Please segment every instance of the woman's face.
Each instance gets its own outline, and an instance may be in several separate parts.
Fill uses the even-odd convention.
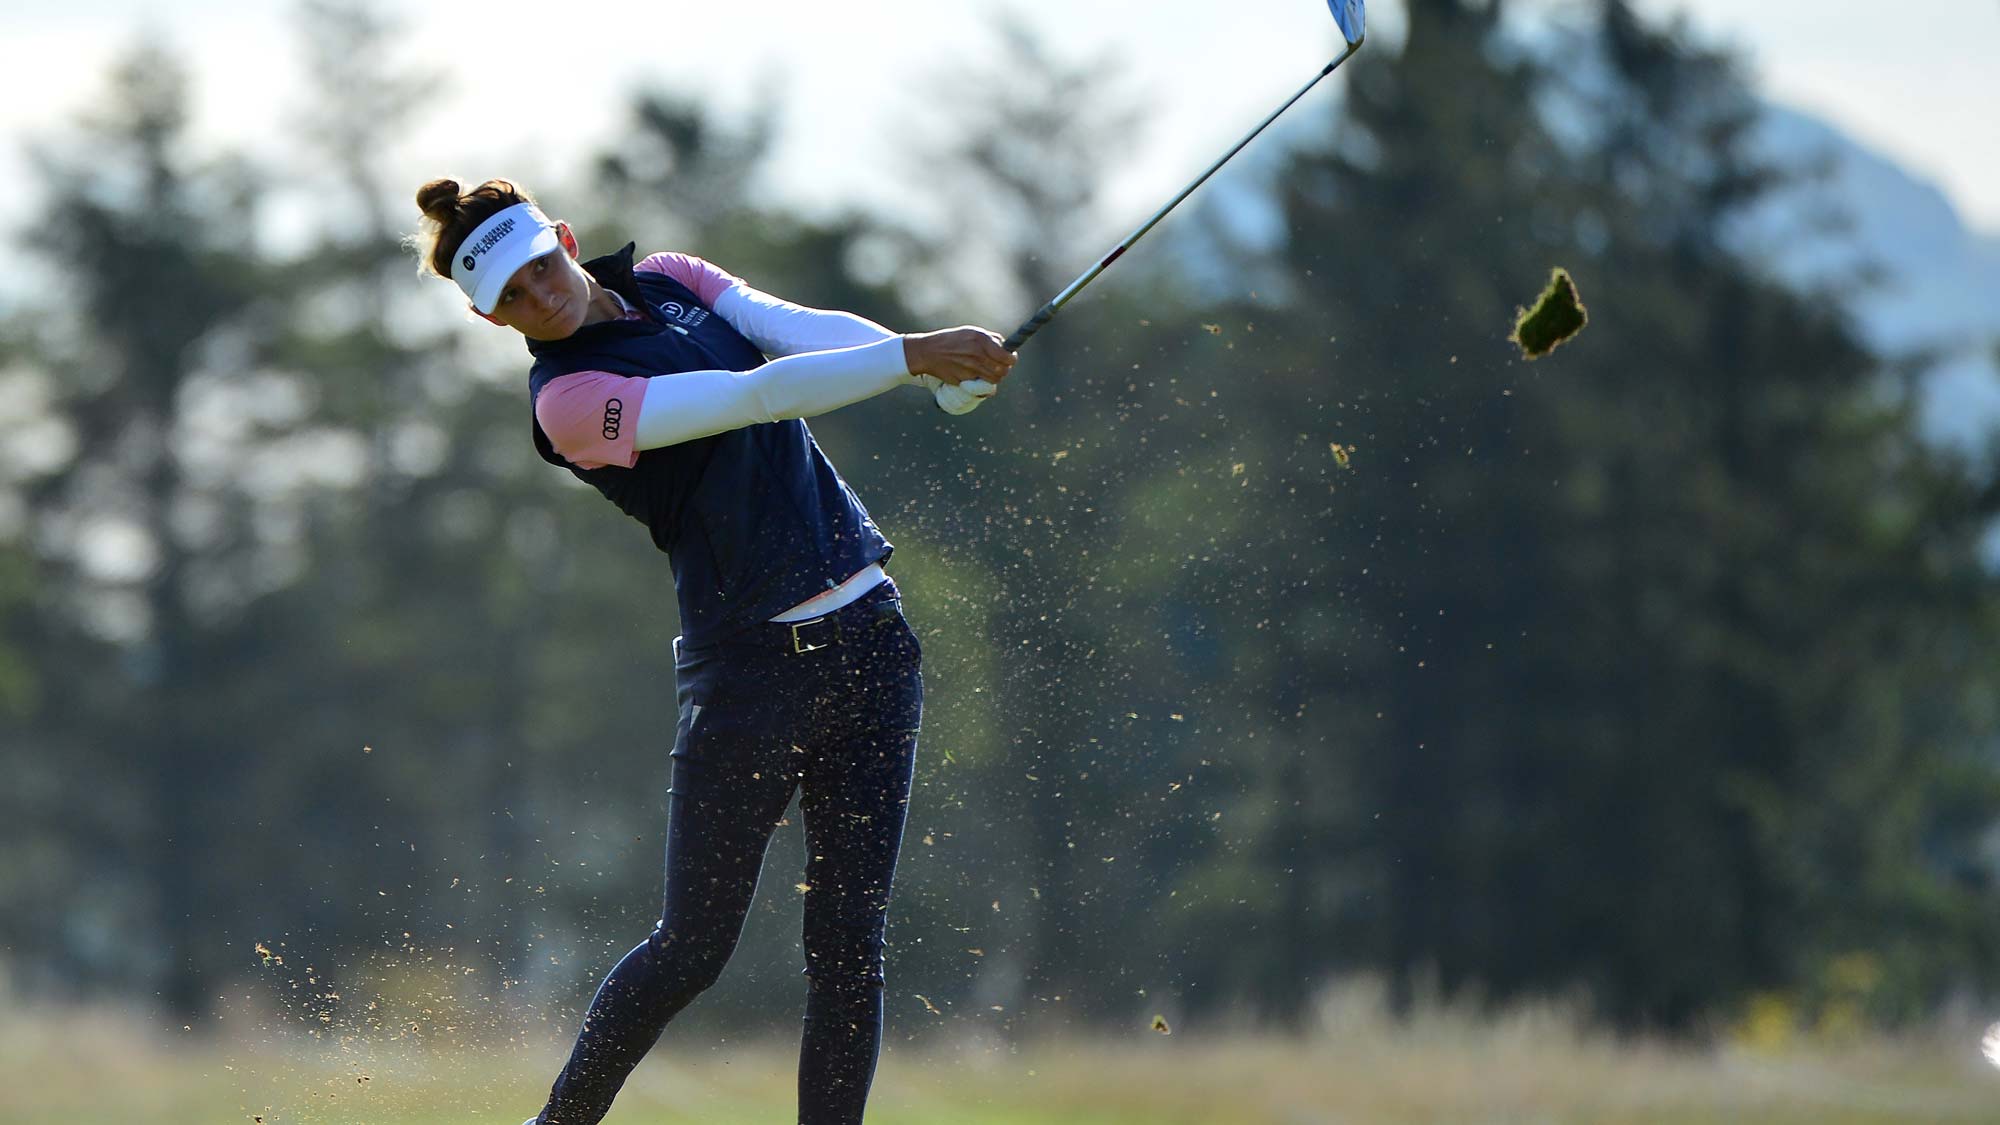
[[[589,305],[589,278],[574,259],[574,243],[565,237],[566,247],[524,263],[509,279],[488,319],[537,340],[557,340],[569,337],[583,324]]]

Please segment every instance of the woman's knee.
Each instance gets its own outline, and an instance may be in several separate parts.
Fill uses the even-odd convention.
[[[879,968],[873,971],[852,971],[838,968],[808,967],[805,971],[810,992],[817,995],[862,1001],[882,993],[885,987],[884,977]]]
[[[811,988],[818,992],[856,993],[882,989],[884,985],[884,960],[881,942],[875,942],[850,945],[839,949],[808,949],[805,970]]]
[[[734,935],[683,935],[664,929],[655,929],[650,939],[655,962],[664,978],[671,983],[671,991],[691,997],[705,991],[717,983],[736,945]]]

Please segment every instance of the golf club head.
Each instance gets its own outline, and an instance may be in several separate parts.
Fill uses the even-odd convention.
[[[1365,0],[1328,0],[1335,21],[1349,47],[1359,46],[1365,35]]]

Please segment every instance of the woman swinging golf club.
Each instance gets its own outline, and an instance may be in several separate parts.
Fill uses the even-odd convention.
[[[884,924],[910,789],[922,703],[919,644],[901,614],[898,590],[882,569],[892,549],[801,420],[906,385],[928,388],[948,410],[968,410],[1003,379],[1015,361],[996,334],[972,326],[900,336],[855,315],[804,308],[765,294],[701,259],[668,252],[633,261],[633,247],[579,264],[576,238],[509,181],[491,180],[468,192],[444,178],[424,185],[416,197],[426,221],[417,242],[430,271],[456,282],[478,314],[527,338],[534,441],[541,457],[583,479],[644,525],[671,561],[683,633],[674,643],[679,715],[672,753],[663,912],[652,933],[609,971],[586,1012],[572,1052],[534,1125],[594,1125],[670,1020],[718,977],[740,934],[769,838],[797,788],[808,842],[803,938],[808,986],[798,1081],[802,1125],[861,1122],[881,1040]]]

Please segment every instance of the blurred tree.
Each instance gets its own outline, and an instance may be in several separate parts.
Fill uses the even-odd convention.
[[[37,220],[35,247],[53,266],[67,301],[46,310],[47,368],[58,411],[76,440],[71,458],[40,487],[32,517],[36,540],[48,553],[51,598],[102,642],[106,663],[49,667],[68,687],[63,727],[75,729],[64,794],[74,802],[93,877],[80,882],[58,920],[94,951],[89,976],[158,988],[171,1011],[186,1016],[204,1008],[213,971],[223,957],[211,920],[232,889],[229,828],[237,819],[245,744],[211,672],[219,623],[287,576],[282,546],[268,541],[253,521],[256,492],[287,475],[280,464],[249,472],[240,460],[288,430],[298,411],[293,388],[257,369],[275,301],[272,282],[250,242],[257,181],[232,159],[200,164],[188,154],[185,72],[158,48],[142,46],[118,64],[105,105],[60,146],[44,145],[36,155],[47,204]]]
[[[757,211],[758,172],[767,160],[777,132],[776,111],[767,100],[738,128],[724,125],[692,98],[656,89],[635,95],[628,107],[631,119],[617,147],[599,154],[594,163],[599,205],[622,226],[620,237],[636,238],[648,245],[691,245],[719,226],[732,224]]]
[[[899,263],[918,250],[912,235],[852,209],[825,219],[807,219],[765,199],[757,186],[761,169],[769,159],[778,128],[775,112],[768,104],[733,128],[689,98],[653,90],[634,97],[619,145],[595,158],[590,209],[594,221],[579,227],[593,254],[636,240],[642,254],[669,248],[706,256],[745,279],[803,304],[856,311],[904,332],[915,327],[891,280]]]
[[[381,158],[436,83],[391,62],[400,26],[373,4],[337,2],[304,8],[301,29],[324,89],[307,100],[306,127],[332,176],[309,184],[324,229],[296,264],[304,313],[291,322],[282,353],[314,385],[322,422],[366,452],[349,487],[318,499],[305,526],[312,566],[301,583],[267,605],[272,628],[310,655],[315,674],[301,681],[297,664],[276,666],[265,678],[273,692],[290,692],[300,741],[259,820],[279,850],[335,841],[320,878],[265,897],[259,917],[333,952],[349,983],[347,1007],[358,1012],[405,974],[428,977],[439,1000],[489,1001],[525,982],[524,1003],[542,1005],[594,984],[604,950],[637,941],[657,879],[657,811],[673,717],[665,648],[674,616],[664,562],[642,534],[535,455],[527,434],[526,355],[517,336],[469,321],[454,291],[428,280],[414,293],[401,231],[417,225],[412,185],[388,185]],[[350,96],[374,108],[364,121],[343,108]],[[605,912],[627,921],[616,928],[594,924]]]
[[[1921,444],[1899,379],[1860,346],[1837,305],[1780,290],[1731,248],[1731,222],[1775,181],[1745,145],[1754,107],[1732,61],[1607,4],[1536,51],[1506,34],[1500,4],[1416,0],[1403,53],[1364,53],[1324,139],[1291,155],[1272,189],[1286,237],[1268,256],[1235,261],[1172,228],[1036,340],[1001,400],[960,420],[895,394],[812,423],[888,531],[927,653],[926,743],[898,895],[893,974],[957,1019],[1007,1027],[1236,1009],[1296,1019],[1320,978],[1386,967],[1408,998],[1426,983],[1501,997],[1585,986],[1623,1024],[1687,1026],[1761,989],[1897,1017],[1991,971],[1996,927],[1982,845],[2000,798],[1989,748],[1996,607],[1979,547],[2000,483]],[[454,322],[450,288],[411,280],[397,237],[416,215],[380,160],[423,109],[430,78],[392,63],[395,22],[368,4],[323,0],[302,10],[318,93],[304,117],[314,242],[283,258],[251,241],[265,186],[233,163],[189,156],[181,72],[156,49],[126,59],[106,108],[37,162],[50,201],[34,232],[60,298],[6,328],[9,441],[0,458],[0,738],[26,750],[0,806],[0,942],[38,978],[162,993],[179,1013],[198,1012],[257,940],[289,943],[307,1015],[354,1015],[406,973],[430,1000],[579,997],[655,914],[674,624],[667,566],[639,530],[530,452],[518,340]],[[1098,247],[1091,206],[1106,152],[1132,121],[1101,75],[1013,27],[923,169],[956,211],[931,235],[857,213],[807,219],[756,194],[775,126],[766,113],[733,130],[689,103],[647,94],[629,133],[583,185],[534,185],[596,253],[627,241],[700,253],[772,292],[911,329],[941,309],[1028,311]],[[719,1003],[693,1017],[755,1023],[797,998],[794,899],[767,893]],[[1595,315],[1579,340],[1528,368],[1503,339],[1553,263],[1570,267]],[[1186,292],[1241,294],[1187,310]]]
[[[283,880],[256,905],[258,933],[286,933],[295,956],[316,949],[330,987],[360,1012],[394,974],[422,961],[450,967],[441,990],[489,994],[523,976],[532,939],[522,916],[533,894],[525,877],[532,849],[534,763],[528,734],[542,593],[555,582],[546,547],[551,491],[513,446],[526,436],[516,385],[484,377],[441,300],[431,315],[414,315],[412,285],[416,264],[402,233],[417,226],[413,184],[391,184],[383,161],[440,85],[436,74],[394,61],[406,29],[377,4],[316,0],[299,9],[299,35],[312,81],[299,116],[310,165],[324,170],[300,185],[311,205],[315,239],[291,264],[302,312],[288,323],[279,355],[312,388],[318,425],[358,455],[345,487],[310,499],[302,525],[309,565],[296,585],[264,606],[265,625],[303,658],[243,674],[274,698],[289,699],[292,753],[272,772],[256,823],[277,855],[322,849],[313,878]]]
[[[1091,737],[1108,703],[1088,655],[1092,630],[1071,628],[1060,608],[1075,595],[1075,560],[1063,557],[1050,513],[1066,511],[1068,530],[1089,539],[1088,514],[1057,496],[1031,450],[1060,448],[1080,418],[1062,408],[1060,390],[1075,377],[1083,334],[1060,322],[1039,335],[997,409],[986,408],[984,434],[1003,413],[1009,457],[999,458],[982,433],[980,460],[957,471],[952,504],[926,515],[933,534],[966,546],[993,583],[995,608],[983,641],[1002,657],[994,680],[980,686],[1000,695],[993,757],[967,762],[978,846],[1000,862],[981,866],[973,897],[992,900],[969,936],[977,978],[970,999],[980,1008],[998,1008],[1014,1030],[1088,1011],[1104,957],[1090,946],[1105,924],[1092,773],[1102,749]],[[969,71],[937,80],[938,90],[953,90],[940,134],[915,162],[942,188],[950,234],[907,273],[912,286],[939,279],[966,304],[1026,312],[1066,283],[1064,255],[1082,255],[1105,160],[1135,116],[1111,90],[1103,64],[1064,59],[1026,25],[1007,17],[995,25],[999,56]],[[1006,333],[1017,321],[992,325]]]
[[[17,437],[0,456],[0,740],[11,784],[0,791],[0,904],[0,950],[6,950],[5,967],[26,992],[74,982],[79,967],[65,957],[59,918],[66,920],[88,858],[76,832],[75,812],[85,800],[77,790],[84,775],[75,768],[76,733],[66,720],[61,679],[49,674],[84,662],[78,651],[95,647],[68,628],[48,603],[50,583],[30,535],[28,498],[41,472],[54,467],[42,458],[59,452],[66,432],[41,413],[47,405],[29,386],[42,380],[17,369],[0,378],[0,399],[9,403],[5,425]],[[20,365],[27,341],[8,339],[7,353]],[[29,451],[47,441],[37,456]]]
[[[1293,297],[1281,334],[1323,353],[1265,353],[1299,376],[1320,371],[1329,337],[1340,400],[1326,411],[1309,381],[1264,379],[1262,413],[1298,418],[1311,402],[1326,426],[1309,443],[1351,442],[1355,472],[1334,493],[1336,584],[1295,609],[1262,651],[1318,669],[1301,683],[1313,754],[1255,764],[1279,795],[1258,845],[1264,867],[1332,855],[1268,900],[1260,944],[1271,972],[1234,971],[1271,1003],[1316,965],[1382,964],[1409,986],[1426,977],[1503,996],[1583,985],[1621,1023],[1682,1026],[1754,988],[1807,988],[1841,951],[1875,951],[1898,966],[1897,996],[1934,998],[1944,974],[1970,970],[1994,920],[1972,884],[1938,870],[1939,788],[1973,740],[1961,702],[1993,655],[1981,635],[1990,586],[1977,550],[1988,509],[1963,473],[1924,449],[1906,407],[1838,310],[1787,293],[1729,250],[1729,220],[1773,183],[1746,143],[1756,107],[1728,57],[1643,26],[1618,2],[1545,67],[1500,33],[1501,4],[1414,2],[1404,53],[1357,60],[1338,145],[1294,160],[1281,179]],[[1514,305],[1531,297],[1553,262],[1571,267],[1595,313],[1581,340],[1534,369],[1518,368],[1502,344]],[[1961,937],[1920,957],[1912,942],[1939,927]],[[1242,956],[1238,939],[1209,954]]]

